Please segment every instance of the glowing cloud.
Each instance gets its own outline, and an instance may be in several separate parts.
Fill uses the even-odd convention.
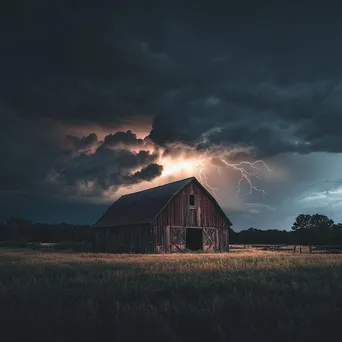
[[[254,192],[259,192],[264,196],[268,194],[264,190],[254,185],[253,178],[262,179],[256,172],[261,171],[261,167],[268,172],[272,171],[263,160],[258,160],[253,162],[247,161],[242,161],[238,163],[232,163],[226,160],[224,155],[215,155],[214,159],[212,155],[205,153],[200,153],[197,158],[193,158],[186,160],[178,159],[180,160],[168,159],[170,160],[161,158],[160,163],[164,166],[164,170],[162,174],[162,177],[173,175],[181,176],[198,174],[199,180],[206,188],[211,191],[214,196],[219,202],[223,203],[217,193],[219,189],[210,185],[209,179],[209,175],[213,170],[219,173],[223,169],[230,169],[238,173],[240,177],[237,186],[237,192],[241,192],[241,185],[244,181],[248,186],[250,195]]]
[[[69,136],[69,142],[74,148],[74,152],[70,155],[66,166],[49,179],[51,183],[57,183],[60,172],[64,175],[71,175],[76,187],[75,195],[83,196],[99,202],[111,201],[119,196],[129,193],[146,189],[184,178],[194,176],[207,188],[220,203],[225,204],[219,195],[219,189],[225,189],[224,194],[232,206],[231,193],[235,191],[238,195],[243,189],[242,185],[246,185],[248,189],[248,194],[259,193],[263,196],[267,195],[265,190],[257,186],[255,182],[261,180],[261,174],[272,172],[263,160],[250,161],[245,159],[254,153],[252,147],[228,146],[219,146],[210,144],[210,135],[221,130],[216,128],[207,132],[196,142],[191,146],[180,143],[169,144],[163,147],[155,144],[148,137],[138,138],[131,130],[114,132],[104,137],[103,141],[98,141],[97,132],[85,137]],[[155,171],[151,177],[146,174],[148,170]],[[81,171],[78,180],[76,171]],[[226,191],[228,186],[230,195]],[[81,178],[84,173],[85,178]]]

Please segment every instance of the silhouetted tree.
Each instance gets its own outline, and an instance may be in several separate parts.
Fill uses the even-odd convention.
[[[235,244],[237,240],[237,237],[238,233],[237,233],[231,228],[229,228],[229,243],[231,244]]]
[[[342,224],[340,223],[336,224],[333,224],[332,229],[332,243],[338,245],[342,245]]]
[[[23,240],[27,241],[29,238],[30,232],[30,228],[33,222],[32,221],[21,218],[10,218],[6,223],[8,231],[8,238],[12,240]]]
[[[332,226],[333,228],[334,221],[326,216],[320,214],[316,214],[312,216],[311,221],[311,226],[312,234],[310,238],[310,242],[313,244],[328,244],[332,243],[333,231]]]
[[[301,229],[309,229],[311,226],[311,215],[309,215],[301,214],[297,216],[294,223],[293,222],[292,230],[297,231]]]
[[[7,226],[5,222],[0,222],[0,241],[8,240],[7,239]]]
[[[311,215],[300,214],[296,218],[294,223],[292,229],[295,233],[296,239],[296,243],[305,244],[328,244],[332,242],[333,236],[333,229],[334,221],[326,216],[321,214],[317,214]]]
[[[35,223],[29,220],[26,220],[22,218],[11,218],[6,223],[4,228],[0,232],[0,240],[7,240],[33,242],[61,242],[72,241],[77,242],[91,239],[92,230],[90,225],[74,225],[63,223],[57,224]]]
[[[237,233],[236,239],[236,243],[241,244],[293,244],[293,236],[292,232],[289,232],[285,230],[275,230],[277,229],[263,230],[254,228],[250,228]]]

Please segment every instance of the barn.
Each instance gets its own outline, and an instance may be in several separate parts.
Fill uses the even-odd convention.
[[[95,251],[119,253],[170,253],[192,251],[198,251],[211,252],[215,251],[228,252],[229,248],[229,229],[232,224],[215,199],[200,183],[195,176],[146,190],[122,196],[116,202],[112,204],[94,226],[94,237],[93,246]]]

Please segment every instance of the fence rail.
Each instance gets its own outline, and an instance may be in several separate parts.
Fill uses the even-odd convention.
[[[295,253],[329,253],[342,254],[342,245],[304,245],[274,244],[233,244],[229,246],[231,250],[255,249],[259,250],[272,251],[291,251]]]

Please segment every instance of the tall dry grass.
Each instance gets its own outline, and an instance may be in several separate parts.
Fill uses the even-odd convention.
[[[6,341],[31,338],[36,341],[82,341],[108,339],[122,341],[295,341],[314,341],[319,340],[342,341],[339,322],[342,316],[342,255],[313,255],[254,251],[249,252],[222,254],[152,255],[122,255],[1,249],[0,254],[0,316],[1,332]]]

